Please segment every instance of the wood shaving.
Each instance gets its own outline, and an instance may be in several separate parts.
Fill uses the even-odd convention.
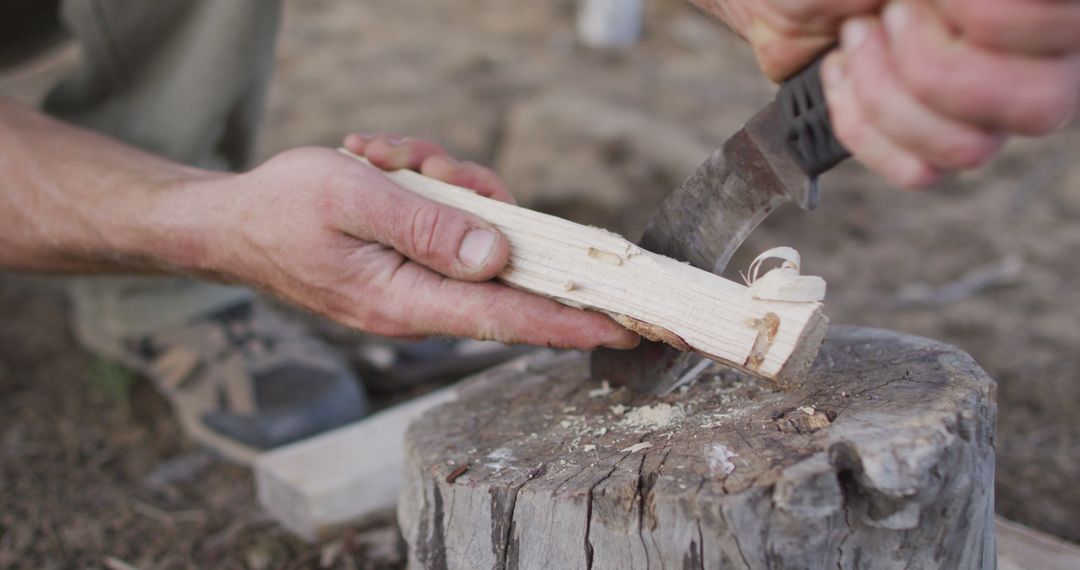
[[[623,449],[619,452],[632,453],[646,449],[650,448],[654,445],[649,442],[642,442]]]
[[[755,299],[797,302],[820,302],[824,300],[826,289],[826,283],[821,277],[800,275],[801,258],[797,251],[789,247],[777,247],[765,251],[752,262],[747,273],[743,277],[748,286],[750,296]],[[762,265],[768,259],[778,259],[782,261],[780,266],[765,273],[759,277]]]
[[[601,382],[601,387],[588,392],[588,397],[593,398],[601,397],[609,395],[612,391],[611,387],[607,379]]]

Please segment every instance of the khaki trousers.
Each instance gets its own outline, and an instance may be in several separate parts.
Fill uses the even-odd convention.
[[[280,12],[280,0],[63,0],[60,18],[82,48],[82,59],[76,70],[53,88],[44,101],[45,113],[189,165],[218,170],[237,170],[247,167],[252,157],[272,65]],[[76,324],[84,334],[99,334],[116,338],[132,336],[181,323],[252,297],[248,290],[180,278],[89,277],[76,279],[71,288]]]

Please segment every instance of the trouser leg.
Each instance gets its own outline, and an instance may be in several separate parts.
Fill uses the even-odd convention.
[[[50,114],[180,162],[209,169],[234,170],[244,168],[252,157],[271,67],[280,10],[280,0],[194,0],[183,2],[146,2],[139,0],[65,0],[62,5],[62,19],[83,50],[80,66],[49,93],[43,109]],[[143,278],[89,277],[75,280],[72,290],[77,326],[84,333],[112,336],[130,336],[177,324],[251,297],[250,291],[181,278]]]

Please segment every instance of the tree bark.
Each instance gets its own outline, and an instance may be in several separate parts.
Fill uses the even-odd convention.
[[[995,557],[993,511],[995,385],[968,355],[949,345],[880,330],[835,326],[805,382],[794,391],[778,391],[766,381],[716,366],[685,391],[663,398],[640,396],[589,378],[586,354],[542,351],[476,376],[461,387],[459,399],[431,411],[411,426],[406,436],[405,482],[398,516],[408,545],[410,568],[450,569],[507,568],[993,568]]]

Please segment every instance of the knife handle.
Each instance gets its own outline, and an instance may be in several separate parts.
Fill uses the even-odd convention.
[[[828,170],[851,155],[837,139],[833,131],[820,76],[821,57],[781,85],[777,98],[788,129],[786,137],[788,145],[799,165],[807,175],[814,177]]]

